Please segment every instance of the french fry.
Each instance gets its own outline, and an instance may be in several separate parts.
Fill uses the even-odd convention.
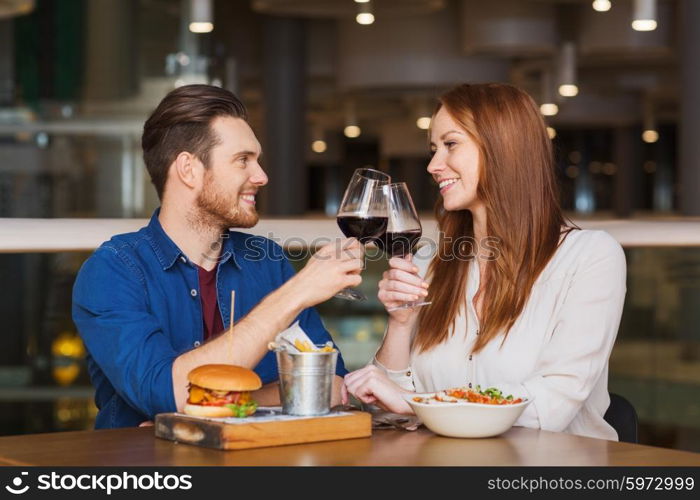
[[[300,352],[322,353],[335,352],[337,351],[332,341],[328,341],[325,345],[317,347],[313,342],[299,326],[297,322],[291,327],[277,335],[275,342],[271,343],[269,347],[274,350],[276,345],[277,346],[284,342],[293,347]]]
[[[303,341],[298,339],[294,341],[294,344],[297,349],[302,352],[314,352],[314,347],[307,341]]]
[[[295,347],[302,352],[334,352],[335,350],[332,344],[329,343],[321,348],[316,347],[307,341],[296,339],[294,342]]]

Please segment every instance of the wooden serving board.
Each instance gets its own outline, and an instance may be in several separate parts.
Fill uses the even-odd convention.
[[[194,417],[177,413],[157,414],[155,420],[155,437],[183,443],[225,450],[234,450],[365,437],[371,436],[371,417],[369,413],[356,411],[346,412],[334,412],[327,415],[315,417],[295,417],[268,411],[258,412],[255,416],[241,419],[227,418],[215,419]]]

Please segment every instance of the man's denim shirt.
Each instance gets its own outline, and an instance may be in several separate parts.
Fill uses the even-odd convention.
[[[200,345],[203,338],[203,322],[197,269],[166,234],[160,224],[157,209],[147,226],[137,232],[118,235],[101,245],[81,268],[73,289],[73,318],[88,351],[87,364],[91,380],[96,390],[95,401],[99,410],[95,428],[135,426],[159,413],[176,411],[173,389],[172,364],[179,355]],[[219,307],[225,329],[229,326],[231,289],[236,291],[234,322],[243,317],[267,295],[293,276],[294,272],[280,246],[268,239],[230,230],[224,237],[217,272],[217,293]],[[298,318],[301,326],[314,342],[322,344],[331,339],[316,311],[311,308],[303,311]],[[265,384],[279,379],[275,353],[268,352],[254,369]],[[339,355],[336,373],[343,377],[347,372]]]

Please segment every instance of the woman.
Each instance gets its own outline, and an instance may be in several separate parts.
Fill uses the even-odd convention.
[[[625,295],[626,262],[621,246],[605,232],[584,230],[567,225],[559,205],[551,142],[538,108],[526,93],[506,84],[459,85],[441,97],[431,124],[430,143],[432,158],[427,169],[439,186],[441,197],[436,208],[441,235],[437,253],[430,263],[393,258],[379,285],[378,297],[388,310],[405,302],[427,297],[432,306],[390,311],[386,334],[372,364],[345,377],[347,390],[365,403],[374,403],[399,414],[412,412],[402,396],[408,391],[429,392],[460,386],[496,386],[505,393],[534,398],[515,425],[616,440],[616,432],[602,418],[610,403],[607,389],[608,361],[618,328]],[[429,285],[419,277],[426,274]]]

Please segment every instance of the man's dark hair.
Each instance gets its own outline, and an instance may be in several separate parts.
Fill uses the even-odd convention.
[[[179,153],[186,151],[196,156],[207,168],[209,164],[209,154],[212,148],[218,144],[219,139],[210,126],[214,119],[221,116],[228,116],[247,120],[247,112],[241,101],[230,91],[214,86],[197,84],[182,86],[169,92],[144,124],[142,143],[144,161],[160,200],[162,200],[169,168]]]

